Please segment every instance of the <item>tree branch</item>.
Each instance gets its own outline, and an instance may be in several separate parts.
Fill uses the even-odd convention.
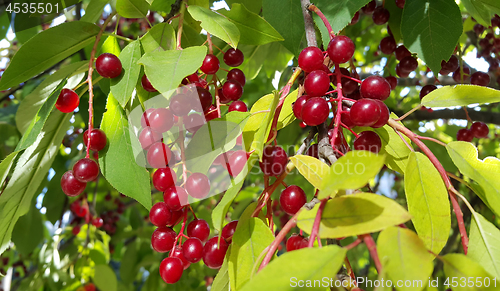
[[[404,119],[407,120],[417,120],[422,121],[426,120],[447,119],[455,119],[468,120],[465,111],[461,108],[459,109],[448,109],[438,110],[430,112],[426,110],[418,110]],[[500,113],[496,112],[482,111],[477,111],[471,108],[467,108],[467,112],[472,120],[477,121],[499,125],[500,125]],[[392,112],[399,116],[404,115],[404,112],[396,110]]]

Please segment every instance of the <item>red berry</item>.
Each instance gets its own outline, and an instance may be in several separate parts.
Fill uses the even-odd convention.
[[[152,168],[163,168],[167,167],[169,160],[170,162],[171,156],[171,152],[170,148],[163,143],[161,142],[157,142],[153,144],[152,144],[148,150],[147,153],[147,160],[149,164]]]
[[[188,194],[193,197],[198,199],[202,199],[204,198],[209,194],[210,190],[210,182],[208,178],[205,174],[199,173],[192,173],[187,179],[185,187],[187,191]]]
[[[226,240],[226,242],[230,243],[235,232],[238,222],[238,220],[234,220],[224,226],[222,230],[220,236],[221,234],[222,239]]]
[[[327,51],[330,58],[333,62],[338,64],[347,62],[353,55],[355,50],[355,46],[352,40],[348,36],[339,35],[332,39],[328,45]]]
[[[318,144],[314,144],[310,146],[307,151],[306,154],[312,157],[319,158],[319,155]]]
[[[398,63],[395,68],[396,73],[400,78],[404,78],[408,77],[410,72],[403,72],[400,68],[400,64]]]
[[[485,31],[485,27],[483,25],[479,24],[475,24],[473,28],[474,32],[479,36],[480,35]]]
[[[73,90],[64,88],[61,91],[56,102],[55,107],[60,111],[64,113],[68,113],[72,112],[78,107],[79,103],[79,99],[78,94],[74,91]]]
[[[208,224],[205,220],[201,219],[195,219],[188,224],[187,229],[187,235],[190,237],[195,237],[199,239],[203,242],[207,240],[209,236],[210,232],[210,228]]]
[[[397,47],[394,52],[397,60],[401,61],[404,57],[411,56],[411,52],[403,45],[401,45]]]
[[[177,176],[175,172],[170,168],[159,168],[153,175],[153,179],[152,177],[154,187],[159,191],[163,192],[169,188],[174,186],[177,179]]]
[[[206,74],[211,75],[216,73],[219,69],[220,63],[218,59],[215,55],[211,54],[207,54],[205,58],[200,69],[200,70]]]
[[[234,67],[236,67],[242,64],[244,60],[244,56],[242,52],[238,49],[230,48],[225,53],[223,59],[225,63],[229,66]]]
[[[219,117],[219,114],[217,108],[213,104],[208,110],[204,112],[205,118],[205,119],[207,122]]]
[[[218,244],[219,237],[216,236],[207,241],[204,247],[203,261],[209,268],[213,269],[217,269],[221,267],[228,248],[228,244],[222,239],[220,240],[220,244]]]
[[[283,211],[290,215],[293,215],[298,212],[307,201],[307,198],[304,191],[299,186],[291,185],[284,189],[281,194],[279,199],[281,208],[283,209]]]
[[[318,47],[312,46],[311,47],[307,47],[301,51],[298,58],[298,62],[299,66],[303,71],[307,72],[311,72],[315,70],[321,70],[323,66],[323,62],[324,58],[322,51]]]
[[[96,60],[96,69],[97,71],[102,77],[107,78],[115,78],[119,76],[121,74],[122,70],[122,66],[121,62],[118,57],[110,53],[102,53]]]
[[[162,133],[167,131],[171,129],[174,123],[174,117],[172,113],[169,109],[163,108],[157,108],[159,109],[155,109],[150,115],[149,118],[150,128],[154,131],[158,133]]]
[[[398,82],[398,78],[397,78],[393,76],[389,76],[385,78],[388,83],[390,84],[391,90],[394,90],[397,86]]]
[[[231,70],[230,70],[227,75],[227,80],[235,80],[239,82],[242,86],[244,86],[246,82],[246,78],[244,72],[239,69],[235,68]]]
[[[398,64],[401,71],[401,72],[405,73],[409,73],[413,71],[418,68],[418,64],[417,60],[413,57],[411,56],[407,56],[402,59],[401,60],[399,64]]]
[[[141,132],[139,135],[139,141],[143,149],[148,150],[152,144],[153,144],[160,141],[163,137],[161,133],[158,133],[154,131],[149,127],[145,127]]]
[[[473,140],[474,136],[474,133],[469,129],[463,128],[459,130],[458,129],[457,136],[457,141],[463,141],[470,142]]]
[[[194,113],[189,115],[183,119],[184,126],[188,132],[195,133],[199,128],[205,124],[205,117],[199,114]]]
[[[91,131],[90,140],[90,149],[93,151],[98,151],[103,150],[107,143],[106,135],[104,131],[96,128]],[[86,130],[83,135],[83,139],[85,146],[88,146],[88,131],[90,130]]]
[[[360,15],[359,11],[356,11],[356,12],[352,18],[350,23],[348,24],[353,25],[354,25],[359,21]]]
[[[428,94],[433,91],[437,89],[437,86],[430,84],[431,85],[426,85],[423,87],[422,88],[419,94],[420,99],[421,99]]]
[[[245,168],[247,160],[248,160],[248,156],[246,152],[242,150],[238,150],[240,151],[235,151],[229,158],[228,166],[228,170],[229,174],[233,177],[235,177]]]
[[[72,234],[76,236],[77,235],[78,235],[81,229],[81,226],[77,225],[79,226],[74,226],[72,229]]]
[[[373,0],[371,1],[363,7],[361,9],[363,13],[367,14],[371,14],[375,11],[376,7],[377,4],[375,0]]]
[[[387,23],[390,17],[390,15],[389,11],[381,6],[376,8],[372,15],[372,18],[375,24],[380,25]]]
[[[103,223],[103,219],[101,217],[97,217],[92,220],[92,225],[93,225],[97,228],[98,228],[102,227]]]
[[[282,147],[269,145],[264,148],[262,159],[262,162],[259,163],[261,169],[266,176],[278,176],[282,174],[285,170],[288,162],[288,158],[287,154]]]
[[[460,83],[463,81],[465,83],[467,83],[469,81],[470,75],[470,68],[466,66],[463,67],[462,81],[461,78],[461,74],[460,67],[458,67],[452,75],[455,82]]]
[[[178,246],[176,246],[170,256],[170,257],[179,258],[182,262],[183,266],[183,270],[186,270],[191,264],[184,256],[182,251],[182,247]]]
[[[382,145],[381,144],[381,140],[377,133],[376,133],[372,131],[364,131],[359,134],[359,135],[355,140],[353,146],[354,150],[361,150],[370,151],[374,153],[378,153],[380,150]]]
[[[144,90],[148,91],[149,92],[155,92],[157,91],[152,85],[146,75],[144,74],[141,79],[141,84]]]
[[[74,176],[78,181],[83,182],[88,182],[93,181],[98,177],[99,173],[99,167],[97,163],[95,161],[88,158],[84,158],[77,161],[73,167],[73,172]]]
[[[350,117],[350,108],[344,109],[345,112],[342,112],[341,115],[341,122],[348,127],[351,128],[355,126]]]
[[[151,125],[150,124],[149,121],[151,113],[156,109],[154,108],[147,108],[143,114],[142,113],[141,120],[141,126],[144,128]]]
[[[380,76],[371,76],[362,81],[360,89],[361,95],[365,98],[376,99],[384,101],[389,97],[391,91],[391,87],[389,83],[388,83],[386,79]]]
[[[74,213],[77,217],[81,217],[82,218],[86,216],[88,212],[88,207],[85,207],[79,206]]]
[[[294,114],[297,119],[302,120],[302,110],[303,106],[306,102],[308,99],[308,97],[304,95],[303,95],[297,99],[293,104],[293,110]]]
[[[164,282],[168,284],[173,284],[179,281],[182,275],[183,271],[183,264],[181,260],[177,257],[167,257],[161,262],[159,270],[160,274],[160,275]]]
[[[159,227],[166,226],[169,221],[170,221],[171,217],[171,212],[169,208],[167,206],[165,202],[159,202],[155,204],[154,204],[149,213],[149,218],[152,224]]]
[[[458,58],[454,55],[453,54],[447,62],[444,61],[444,59],[441,63],[441,69],[440,73],[443,75],[446,75],[450,73],[456,71],[459,66],[459,62]]]
[[[176,186],[175,187],[171,187],[166,190],[165,191],[163,195],[164,200],[169,209],[173,211],[178,211],[182,209],[184,205],[188,204],[188,195],[184,189],[180,187]]]
[[[176,235],[175,231],[168,227],[159,227],[152,233],[151,243],[154,250],[161,253],[167,252],[171,250],[173,248],[176,237]]]
[[[307,100],[302,109],[301,116],[304,123],[310,126],[316,126],[326,121],[330,112],[330,109],[327,101],[322,98],[318,97],[314,97]]]
[[[387,36],[382,39],[379,45],[379,47],[382,53],[387,54],[392,54],[395,50],[397,46],[395,39],[391,36]]]
[[[247,112],[248,110],[247,105],[242,101],[237,100],[232,102],[228,109],[228,112],[236,111],[241,112]]]
[[[371,126],[377,122],[380,118],[381,114],[379,105],[375,100],[367,99],[359,99],[351,108],[350,113],[350,117],[353,123],[357,126]]]
[[[308,239],[307,239],[302,236],[298,234],[294,234],[287,240],[286,244],[286,248],[287,252],[293,251],[295,250],[304,248],[308,246]]]
[[[487,86],[490,82],[490,76],[486,73],[478,71],[478,72],[473,73],[470,77],[470,83],[474,85],[483,86]]]
[[[202,241],[199,239],[194,237],[188,239],[183,243],[182,248],[182,253],[184,257],[188,262],[192,263],[196,263],[200,261],[202,259],[203,255],[203,251],[204,247]]]
[[[487,138],[489,133],[489,129],[488,127],[485,123],[481,122],[474,122],[471,126],[470,130],[476,138]]]
[[[304,81],[304,88],[308,96],[313,97],[319,97],[325,95],[328,90],[330,86],[330,79],[327,74],[322,70],[313,71],[307,75]]]
[[[212,104],[213,98],[211,94],[208,90],[205,89],[200,87],[196,87],[197,92],[199,99],[193,102],[199,102],[200,106],[196,104],[198,106],[192,106],[195,111],[199,112],[203,112],[208,110]]]
[[[172,211],[172,216],[170,220],[167,224],[167,226],[173,227],[178,224],[182,221],[183,215],[184,214],[183,210],[180,210],[176,211]]]
[[[233,101],[240,99],[243,93],[243,88],[241,84],[237,81],[233,79],[232,80],[228,80],[223,84],[222,88],[222,92],[225,97]]]
[[[170,100],[169,108],[174,115],[180,117],[187,115],[191,110],[192,106],[190,98],[186,95],[182,94],[179,94],[172,96]]]
[[[395,0],[395,3],[398,8],[403,9],[405,4],[405,0]]]
[[[378,103],[380,110],[381,114],[379,120],[374,124],[370,127],[377,128],[384,126],[387,122],[389,120],[390,114],[389,110],[385,103],[379,100],[374,100]]]

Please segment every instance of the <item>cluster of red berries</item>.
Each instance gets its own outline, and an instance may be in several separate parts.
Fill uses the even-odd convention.
[[[482,138],[487,138],[489,133],[489,129],[487,125],[485,123],[481,122],[474,122],[469,129],[465,128],[458,130],[457,135],[456,137],[458,141],[463,141],[470,142],[472,141],[474,137],[479,139]]]
[[[89,210],[88,203],[82,199],[78,199],[72,202],[70,206],[70,210],[74,217],[70,224],[70,225],[74,225],[72,229],[73,235],[77,235],[80,231],[82,222],[89,223],[89,221],[93,225],[98,228],[102,227],[103,223],[103,219],[100,217],[95,217],[93,218]]]

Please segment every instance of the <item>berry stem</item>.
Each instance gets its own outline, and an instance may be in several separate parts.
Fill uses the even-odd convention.
[[[184,133],[182,129],[183,125],[182,118],[179,118],[179,141],[179,145],[181,153],[182,170],[183,184],[185,184],[187,180],[187,170],[185,154],[184,135]]]
[[[308,245],[308,247],[313,247],[315,238],[317,237],[321,221],[321,217],[324,209],[328,200],[329,199],[324,199],[322,200],[315,218],[310,237]]]
[[[285,178],[288,174],[289,173],[288,166],[287,164],[287,170],[284,171],[276,180],[272,185],[266,187],[261,195],[262,199],[257,206],[252,215],[252,217],[257,217],[262,209],[267,203],[267,202],[272,194]],[[293,164],[289,163],[290,164],[293,166]]]
[[[358,237],[355,241],[350,244],[344,247],[348,250],[351,250],[352,249],[358,245],[362,242],[362,239]]]
[[[400,121],[404,119],[408,116],[414,112],[418,110],[422,107],[422,104],[419,104],[419,105],[409,111],[402,116],[396,119],[393,120],[398,121]]]
[[[174,244],[170,252],[170,256],[172,256],[174,252],[176,246],[179,240],[184,234],[183,234],[185,226],[186,226],[188,209],[186,208],[188,207],[184,207],[183,214],[184,216],[180,231],[179,230],[179,234],[176,237]]]
[[[423,140],[427,140],[432,141],[436,143],[445,147],[447,146],[447,144],[438,140],[434,138],[422,136],[418,136],[419,139]]]
[[[443,167],[439,161],[429,148],[419,139],[417,135],[395,120],[390,118],[388,122],[388,125],[407,136],[410,140],[416,144],[429,159],[434,166],[438,171],[442,178],[449,193],[450,198],[457,220],[461,237],[462,246],[465,254],[467,254],[469,239],[466,231],[462,212],[458,203],[454,188],[448,176],[446,171]]]
[[[181,44],[181,40],[183,28],[183,24],[184,16],[186,8],[186,4],[182,1],[179,13],[179,20],[177,38],[177,45],[176,49],[178,50],[182,50]]]
[[[213,44],[211,38],[210,33],[207,32],[207,40],[209,48],[209,54],[213,54]]]
[[[329,22],[325,16],[320,10],[321,9],[317,8],[314,4],[310,4],[308,8],[309,10],[314,12],[320,17],[323,22],[329,33],[330,39],[332,39],[336,36],[335,35],[331,26]]]
[[[381,273],[382,267],[378,254],[375,242],[374,241],[370,234],[366,234],[362,235],[360,235],[357,237],[363,239],[363,240],[367,247],[376,267],[379,274]]]
[[[355,285],[356,283],[356,277],[353,270],[351,265],[347,257],[347,255],[344,259],[345,266],[347,270],[347,273],[351,278],[354,282]],[[361,240],[360,241],[361,243]]]
[[[93,128],[93,96],[94,98],[93,89],[92,77],[93,69],[93,65],[98,44],[103,33],[105,29],[112,19],[116,14],[116,12],[110,14],[103,24],[99,32],[96,37],[93,48],[90,55],[88,73],[87,81],[88,85],[89,99],[89,113],[88,130],[89,130],[87,147],[86,152],[86,158],[90,158],[90,151],[91,143],[90,145],[91,136],[90,132],[92,132]]]
[[[357,138],[360,136],[350,128],[343,123],[341,121],[340,125],[345,128],[347,129]]]

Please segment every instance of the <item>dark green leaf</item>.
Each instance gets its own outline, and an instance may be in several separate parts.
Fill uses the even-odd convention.
[[[235,3],[240,3],[245,6],[248,10],[254,13],[259,14],[262,8],[262,0],[226,0],[227,5],[230,7]]]
[[[116,9],[119,15],[126,18],[145,18],[151,5],[145,0],[116,0]]]
[[[390,13],[390,17],[388,23],[393,36],[396,42],[397,43],[401,41],[401,21],[403,10],[396,6],[396,2],[394,1],[387,1],[384,6],[389,12]]]
[[[116,291],[117,289],[117,285],[118,285],[116,276],[113,270],[107,265],[96,265],[95,268],[93,281],[98,288],[102,290],[111,291]]]
[[[138,40],[136,40],[127,45],[121,53],[120,52],[119,58],[122,64],[123,69],[122,73],[119,77],[111,79],[111,85],[110,90],[113,95],[123,108],[130,99],[135,88],[141,70],[141,66],[137,62],[141,57],[141,53],[140,44]]]
[[[422,0],[420,1],[408,1],[405,5],[403,12],[401,23],[401,32],[405,46],[412,52],[417,53],[419,58],[423,60],[430,69],[436,74],[441,69],[441,60],[448,60],[455,48],[462,33],[462,17],[459,8],[454,0]]]
[[[194,19],[201,22],[201,27],[211,34],[219,38],[224,41],[228,44],[235,48],[237,47],[240,39],[240,32],[235,24],[234,24],[224,17],[206,8],[198,6],[189,6],[187,10]]]
[[[85,15],[82,16],[81,21],[90,22],[90,23],[94,23],[98,20],[99,20],[103,12],[104,7],[108,4],[109,0],[91,0],[87,6],[87,7],[85,11]]]
[[[22,46],[13,58],[9,66],[4,72],[0,81],[0,90],[4,90],[19,84],[47,69],[95,41],[95,37],[99,31],[99,27],[94,24],[80,21],[73,21],[64,23],[41,32],[32,38]]]
[[[479,0],[462,0],[461,2],[464,6],[469,14],[477,20],[477,22],[487,27],[491,25],[491,19],[494,13],[485,5],[485,1]]]
[[[37,246],[41,242],[43,238],[44,226],[42,222],[42,217],[40,211],[35,207],[35,203],[32,203],[30,209],[26,215],[20,217],[15,226],[12,233],[12,241],[15,245],[17,251],[26,256],[30,254]],[[35,202],[34,200],[31,202]]]
[[[135,279],[137,274],[137,263],[138,258],[137,247],[137,243],[133,242],[128,245],[127,246],[122,259],[120,267],[120,277],[124,282],[128,284],[132,283]]]

